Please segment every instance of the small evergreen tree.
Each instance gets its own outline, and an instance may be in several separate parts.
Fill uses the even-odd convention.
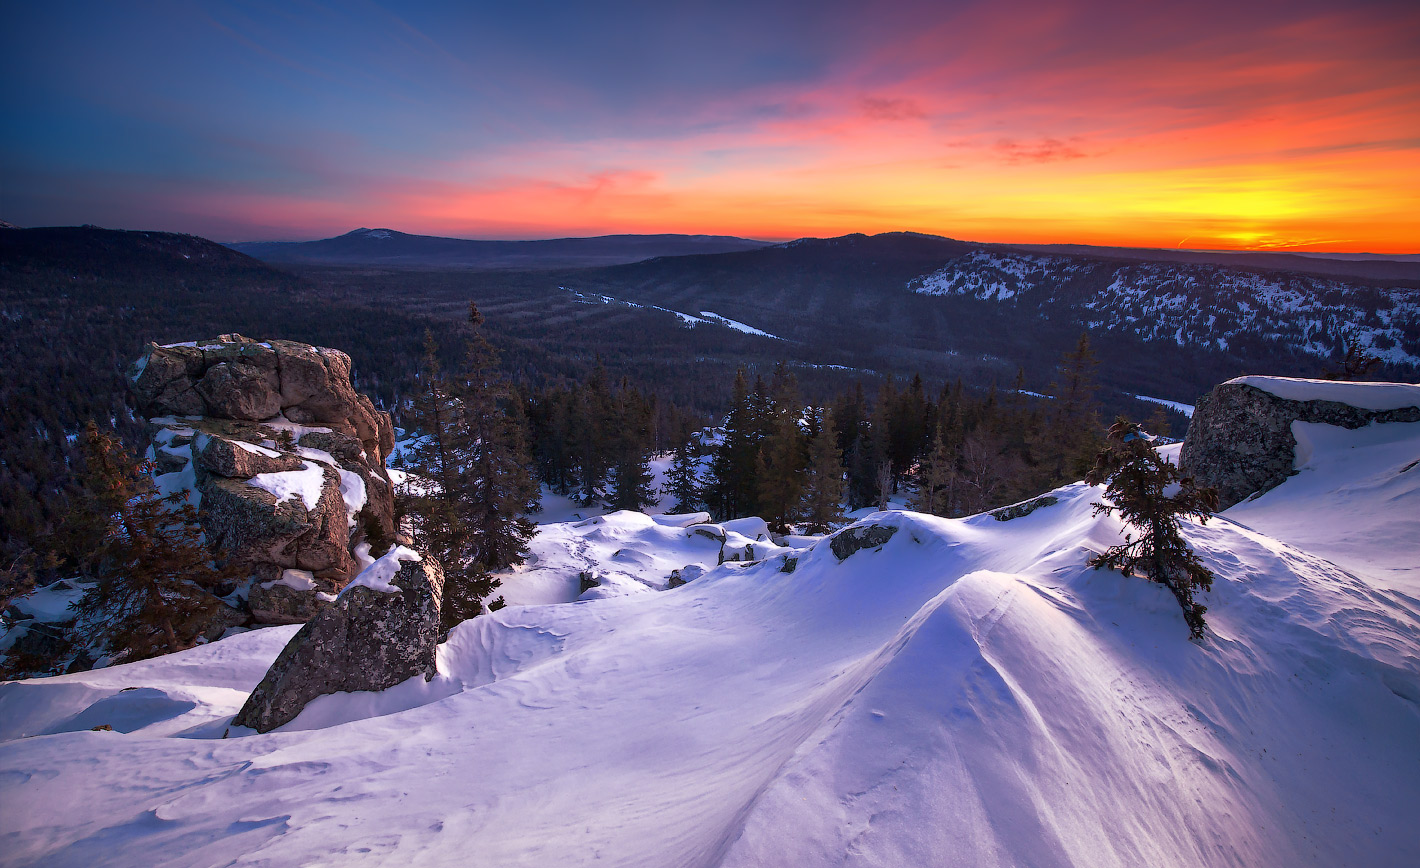
[[[819,412],[817,431],[809,444],[809,461],[803,485],[801,512],[808,533],[827,533],[830,529],[830,523],[840,519],[845,486],[843,461],[839,449],[832,409],[826,407]]]
[[[212,592],[232,577],[234,570],[217,567],[203,542],[195,508],[186,501],[186,491],[163,497],[152,483],[149,465],[134,460],[116,440],[90,420],[85,429],[81,449],[84,461],[80,495],[66,522],[68,532],[89,536],[90,546],[80,565],[84,574],[96,581],[75,606],[80,626],[89,642],[101,644],[116,658],[131,661],[192,647],[222,603]]]
[[[772,402],[767,409],[766,432],[756,459],[757,491],[760,508],[771,529],[778,534],[788,532],[788,522],[797,513],[803,489],[802,471],[804,466],[805,438],[800,426],[801,408],[793,376],[781,362],[774,376]]]
[[[661,490],[662,495],[676,498],[672,512],[679,513],[697,512],[703,502],[703,493],[699,475],[699,464],[690,443],[686,442],[675,446],[673,459],[666,476],[666,481]]]
[[[956,456],[945,440],[940,424],[934,434],[930,452],[918,467],[918,491],[912,502],[913,509],[932,515],[950,515],[953,504],[952,487],[956,474]]]
[[[623,379],[621,388],[614,400],[615,418],[611,427],[614,434],[607,448],[611,451],[612,484],[608,499],[611,508],[640,511],[656,503],[654,475],[650,467],[651,451],[655,440],[654,423],[654,405]]]
[[[1085,478],[1092,485],[1106,485],[1106,495],[1112,503],[1094,503],[1094,514],[1117,514],[1138,533],[1137,539],[1126,532],[1126,542],[1090,559],[1093,568],[1109,567],[1118,569],[1126,576],[1138,573],[1169,588],[1179,603],[1192,638],[1203,638],[1205,607],[1194,600],[1194,591],[1211,589],[1213,576],[1181,536],[1180,522],[1183,517],[1195,517],[1204,522],[1217,507],[1218,499],[1215,489],[1197,487],[1191,478],[1183,476],[1177,466],[1162,458],[1135,424],[1122,417],[1109,430],[1106,448],[1099,453],[1094,467]],[[1164,491],[1176,483],[1180,489],[1169,496]]]
[[[749,392],[745,368],[739,368],[734,383],[731,409],[726,419],[724,439],[715,450],[712,458],[706,494],[707,504],[718,519],[731,519],[753,514],[757,505],[757,458],[760,442],[758,397]]]
[[[1327,367],[1322,378],[1329,380],[1360,381],[1367,379],[1382,363],[1381,359],[1375,356],[1364,347],[1355,333],[1346,333],[1344,340],[1344,347],[1340,366],[1336,368]]]
[[[526,560],[529,542],[537,527],[525,516],[539,508],[539,489],[531,474],[520,401],[512,393],[505,379],[496,371],[497,353],[478,330],[484,319],[474,303],[469,304],[469,322],[473,330],[467,346],[467,373],[456,391],[460,403],[458,421],[469,450],[469,465],[464,469],[465,483],[460,494],[470,504],[477,562],[487,570],[498,570]]]

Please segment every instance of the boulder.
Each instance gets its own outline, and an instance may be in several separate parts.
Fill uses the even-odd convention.
[[[311,618],[288,643],[232,722],[264,733],[290,722],[314,698],[339,692],[382,691],[419,674],[430,680],[436,672],[436,653],[444,576],[438,563],[400,546],[370,566],[331,604]]]
[[[128,377],[139,409],[149,416],[158,474],[188,474],[169,478],[169,484],[191,485],[207,541],[221,561],[248,568],[255,588],[248,605],[260,623],[293,623],[310,617],[357,573],[356,549],[367,538],[394,539],[394,490],[384,464],[394,444],[390,418],[355,390],[350,380],[351,359],[343,352],[290,341],[259,342],[237,335],[224,335],[213,340],[166,346],[150,345]],[[312,572],[320,587],[269,584],[288,569]]]
[[[216,419],[263,421],[280,413],[296,424],[319,424],[357,439],[373,464],[381,466],[394,447],[393,427],[387,414],[377,411],[368,398],[356,392],[351,381],[351,358],[341,351],[290,341],[256,341],[233,333],[208,341],[161,346],[151,343],[129,372],[130,386],[141,412],[150,417],[181,416],[204,416]]]
[[[1199,399],[1180,453],[1180,466],[1197,484],[1218,490],[1220,509],[1225,509],[1257,493],[1268,491],[1295,473],[1297,441],[1291,426],[1296,422],[1319,423],[1354,429],[1378,423],[1420,421],[1420,388],[1415,387],[1418,406],[1394,406],[1404,402],[1404,384],[1338,383],[1263,377],[1243,377],[1220,385]],[[1401,395],[1401,400],[1373,401],[1368,395],[1384,391],[1388,396]],[[1281,397],[1276,391],[1291,396],[1317,396],[1313,397]],[[1346,401],[1370,405],[1362,408]]]
[[[223,362],[210,367],[196,386],[197,391],[205,401],[208,415],[223,418],[256,421],[273,417],[282,410],[278,386],[279,382],[275,370],[266,370],[253,365]]]
[[[836,558],[841,561],[855,553],[864,549],[876,548],[888,542],[897,531],[897,526],[869,524],[867,525],[856,525],[846,528],[829,538],[830,548]]]
[[[254,567],[261,564],[312,571],[341,585],[353,575],[355,560],[349,549],[350,526],[336,471],[328,467],[321,467],[323,479],[319,500],[311,510],[299,495],[281,499],[246,480],[214,477],[203,487],[199,518],[210,544],[231,562]]]
[[[198,445],[194,447],[199,465],[211,473],[230,478],[248,478],[259,474],[301,470],[305,465],[301,459],[242,440],[206,435],[198,437]]]
[[[286,569],[275,581],[254,581],[249,591],[248,605],[254,618],[261,623],[271,625],[305,623],[336,599],[335,595],[324,590],[329,585],[317,581],[312,572],[302,570]]]

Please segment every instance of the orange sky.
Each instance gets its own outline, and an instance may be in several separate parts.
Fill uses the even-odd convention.
[[[164,20],[181,38],[107,51],[111,29],[130,26],[141,43],[145,22],[119,19],[28,30],[40,42],[9,61],[42,92],[4,97],[22,133],[4,148],[7,182],[0,217],[17,223],[72,222],[190,231],[226,239],[323,237],[363,225],[461,237],[516,238],[635,232],[717,233],[773,239],[906,229],[982,241],[1420,253],[1420,8],[1411,3],[1203,3],[1172,5],[946,3],[729,5],[698,16],[635,3],[620,20],[565,20],[546,12],[484,14],[457,9],[330,11],[272,19],[215,6]],[[80,54],[93,75],[58,72]]]

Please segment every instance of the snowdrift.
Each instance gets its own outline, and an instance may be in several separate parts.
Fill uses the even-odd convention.
[[[459,626],[441,651],[439,676],[376,694],[325,696],[285,728],[264,736],[218,737],[294,627],[257,631],[162,659],[0,688],[0,860],[15,865],[591,864],[657,866],[856,865],[1420,865],[1420,607],[1413,568],[1420,562],[1420,426],[1378,426],[1355,432],[1314,432],[1301,473],[1270,493],[1186,534],[1219,578],[1208,596],[1209,640],[1194,645],[1166,589],[1084,565],[1089,555],[1118,540],[1118,522],[1090,515],[1098,490],[1079,484],[1055,491],[1060,503],[1007,522],[879,512],[862,521],[897,528],[886,542],[839,559],[826,542],[714,566],[720,544],[635,514],[615,513],[591,525],[545,527],[578,561],[611,572],[616,551],[664,560],[622,572],[642,590],[574,603],[514,606]],[[663,568],[698,559],[706,572],[681,588],[653,590]]]

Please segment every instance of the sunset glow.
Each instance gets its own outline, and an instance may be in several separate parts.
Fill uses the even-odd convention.
[[[636,232],[714,233],[773,239],[906,229],[990,242],[1420,252],[1420,8],[1414,4],[1210,3],[1184,5],[928,3],[875,6],[831,4],[710,5],[697,13],[629,3],[570,12],[563,5],[469,8],[424,4],[309,9],[239,4],[97,6],[85,14],[40,4],[12,9],[4,40],[7,89],[0,218],[23,225],[78,223],[185,231],[230,240],[319,238],[365,225],[460,237],[521,238]]]

